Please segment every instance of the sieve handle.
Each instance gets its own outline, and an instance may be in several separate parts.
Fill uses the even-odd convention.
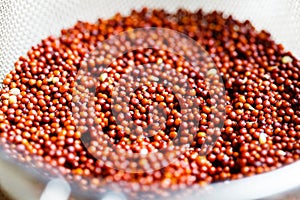
[[[67,181],[62,178],[55,178],[49,181],[45,186],[36,180],[35,180],[27,174],[22,172],[19,168],[10,163],[4,161],[4,160],[0,159],[0,183],[1,187],[8,195],[10,197],[15,200],[20,200],[18,199],[27,200],[67,200],[69,197],[71,192],[71,188]]]

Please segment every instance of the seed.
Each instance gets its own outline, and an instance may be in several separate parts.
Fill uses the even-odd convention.
[[[275,153],[280,156],[285,156],[286,154],[283,150],[279,150]]]
[[[247,81],[248,80],[247,77],[244,77],[241,81],[242,84],[245,84]]]
[[[162,58],[158,58],[156,63],[159,65],[163,63],[163,59]]]
[[[282,59],[282,63],[286,64],[289,63],[290,63],[294,60],[289,56],[284,56]]]
[[[102,73],[99,78],[101,82],[103,82],[107,79],[108,75],[107,73]]]
[[[54,84],[59,82],[59,77],[53,77],[52,80],[50,79],[49,83],[50,82],[52,81],[54,83]]]
[[[196,163],[201,166],[206,164],[208,162],[205,156],[198,156],[196,159]]]
[[[210,69],[207,73],[208,78],[209,76],[213,76],[217,74],[217,70],[215,69]]]
[[[267,68],[267,71],[272,71],[278,68],[278,66],[271,66]]]
[[[9,104],[13,104],[17,103],[17,97],[13,95],[14,96],[9,96]]]
[[[20,89],[16,88],[12,88],[10,91],[10,94],[13,95],[19,95],[20,93]]]
[[[145,155],[149,152],[148,151],[147,149],[141,149],[140,154]]]
[[[246,103],[244,105],[245,109],[251,110],[252,111],[256,109],[254,108],[250,105],[251,104]]]
[[[286,114],[290,116],[294,115],[294,110],[292,108],[288,107],[287,109],[286,107]]]
[[[109,20],[101,19],[94,24],[86,22],[79,22],[73,27],[61,31],[61,36],[57,37],[50,36],[29,50],[26,57],[22,57],[16,62],[14,70],[3,79],[4,88],[0,90],[0,120],[1,148],[10,152],[8,156],[19,158],[21,162],[29,162],[33,155],[38,155],[41,163],[38,167],[44,167],[44,162],[53,167],[45,167],[50,171],[61,172],[68,181],[77,184],[87,191],[103,194],[107,192],[103,184],[115,182],[129,199],[148,199],[147,195],[140,197],[138,191],[163,198],[169,195],[169,189],[188,188],[198,184],[205,185],[213,182],[236,179],[268,171],[298,160],[300,155],[300,145],[296,142],[300,128],[299,105],[299,61],[272,40],[269,33],[255,30],[249,21],[242,23],[231,17],[225,19],[219,11],[208,14],[201,11],[193,12],[180,10],[176,13],[168,13],[163,10],[151,10],[143,9],[125,17],[119,14]],[[140,40],[135,38],[134,31],[120,41],[104,42],[110,35],[145,26],[150,26],[168,28],[192,37],[207,53],[202,55],[179,38],[174,38],[170,35],[155,34]],[[118,52],[127,48],[132,39],[143,47],[124,53]],[[92,77],[97,77],[99,82],[84,76],[77,76],[83,70],[88,70]],[[224,85],[217,82],[219,78],[215,76],[219,71]],[[179,55],[169,49],[181,50]],[[200,66],[194,66],[195,61],[200,61]],[[128,187],[123,185],[124,182],[131,182]],[[205,77],[212,79],[207,84]],[[188,55],[189,60],[180,54]],[[138,173],[129,173],[130,169]]]
[[[48,82],[52,82],[53,80],[53,76],[49,77],[47,80]]]
[[[209,114],[211,112],[211,108],[207,107],[209,106],[204,106],[202,109],[204,113]]]
[[[267,135],[264,133],[260,133],[259,138],[260,145],[261,144],[265,144],[267,140]]]
[[[160,95],[159,94],[156,98],[157,101],[160,102],[164,101],[164,96]]]
[[[149,78],[150,81],[153,81],[158,82],[159,80],[159,78],[152,75],[150,75]]]
[[[198,132],[197,135],[197,137],[205,137],[206,135],[206,133],[204,132]]]

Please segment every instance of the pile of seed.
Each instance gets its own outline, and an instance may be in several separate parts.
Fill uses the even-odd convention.
[[[23,162],[42,161],[37,165],[41,167],[46,163],[59,170],[69,180],[73,180],[78,183],[85,189],[99,190],[110,183],[131,183],[123,191],[153,191],[164,195],[166,190],[177,190],[193,185],[201,185],[219,181],[236,179],[269,171],[298,160],[300,153],[300,63],[290,52],[286,52],[283,47],[272,40],[269,33],[255,30],[249,21],[241,22],[217,12],[206,14],[201,11],[191,12],[180,9],[175,13],[168,13],[163,10],[150,10],[144,9],[138,12],[134,10],[128,17],[117,14],[109,20],[100,19],[95,23],[78,22],[73,28],[62,30],[59,38],[50,36],[28,51],[27,56],[22,57],[15,63],[15,67],[3,81],[4,88],[0,92],[0,137],[3,148]],[[223,128],[219,132],[217,141],[206,156],[201,155],[201,147],[210,134],[208,130],[210,123],[219,123],[218,117],[213,112],[213,105],[220,103],[217,95],[212,97],[198,74],[192,71],[192,65],[180,57],[158,49],[142,49],[124,54],[112,63],[106,63],[109,49],[100,57],[90,57],[97,49],[98,44],[113,35],[124,31],[144,27],[164,27],[183,33],[195,40],[207,51],[222,77],[226,91],[224,102],[226,115]],[[176,92],[183,93],[187,92],[197,96],[201,114],[190,113],[189,117],[199,119],[199,125],[185,123],[174,92],[169,88],[149,80],[145,85],[132,92],[131,98],[120,95],[120,99],[111,109],[113,83],[117,81],[122,83],[123,74],[136,70],[135,67],[143,63],[146,69],[137,69],[151,73],[157,73],[154,68],[147,67],[147,63],[157,63],[170,66],[188,77],[191,85],[195,86],[195,90],[183,91],[178,87]],[[190,148],[178,156],[177,160],[162,168],[151,172],[131,173],[114,168],[111,164],[92,156],[96,154],[100,157],[104,155],[101,145],[108,141],[115,144],[118,148],[133,152],[149,152],[167,147],[176,137],[180,137],[180,143],[190,143]],[[80,99],[74,100],[74,88],[78,87],[76,75],[80,67],[92,68],[92,72],[100,75],[93,106],[95,121],[90,120],[88,111],[84,112],[75,105]],[[133,125],[126,122],[126,117],[132,118],[134,123],[143,127],[150,123],[154,134],[150,137],[137,137],[144,131],[139,128],[132,129]],[[167,116],[159,116],[159,110],[153,111],[152,106],[162,105],[167,111]],[[185,132],[179,136],[177,132],[180,125],[189,130],[189,126],[195,126],[192,132]],[[110,72],[104,73],[96,70],[103,64],[109,64]],[[83,80],[84,87],[91,87],[96,83],[88,80]],[[129,110],[124,110],[123,100],[129,100]],[[165,126],[159,128],[155,122],[166,120]],[[100,129],[104,134],[100,137],[97,133]],[[123,160],[118,155],[115,161]],[[151,118],[150,111],[157,116]],[[82,142],[89,144],[88,149]],[[74,116],[77,108],[78,116]],[[125,129],[119,128],[120,123]],[[125,117],[126,112],[131,115]]]

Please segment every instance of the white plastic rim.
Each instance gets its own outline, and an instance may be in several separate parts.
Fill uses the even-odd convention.
[[[266,198],[270,196],[274,197],[279,194],[293,190],[295,188],[299,188],[300,182],[300,175],[299,171],[300,167],[300,161],[292,164],[270,172],[238,180],[216,183],[207,186],[202,189],[196,191],[189,195],[184,196],[184,199],[194,200],[195,199],[207,200],[226,199],[234,200],[255,199],[259,199]],[[49,192],[46,187],[44,188],[35,181],[28,177],[21,174],[20,169],[0,162],[1,178],[0,185],[8,192],[12,194],[11,196],[15,199],[23,199],[34,200],[44,196]],[[126,196],[121,194],[116,194],[113,191],[96,200],[109,199],[127,200]],[[69,189],[65,182],[61,182],[61,180],[54,179],[54,182],[57,181],[61,183],[66,189],[66,193],[68,195]],[[163,199],[174,199],[172,198],[160,198]],[[16,174],[15,170],[19,170]]]
[[[54,200],[52,199],[59,200],[68,200],[71,190],[70,185],[63,179],[57,178],[52,180],[51,180],[47,183],[46,187],[41,195],[40,200]]]
[[[252,176],[253,177],[243,178],[238,180],[222,182],[209,185],[200,192],[189,196],[185,199],[203,199],[207,200],[224,199],[236,200],[249,199],[260,199],[272,196],[276,197],[275,196],[299,187],[300,185],[300,175],[299,171],[300,167],[300,160],[294,163],[281,168],[270,172]]]

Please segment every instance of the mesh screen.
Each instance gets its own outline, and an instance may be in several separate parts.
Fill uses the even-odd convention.
[[[132,9],[139,9],[143,7],[156,8],[162,8],[169,11],[174,11],[179,8],[185,8],[191,10],[197,10],[201,8],[208,12],[214,10],[222,11],[227,14],[231,14],[236,18],[242,20],[249,19],[257,29],[265,29],[271,33],[276,41],[283,44],[287,49],[293,52],[296,56],[300,57],[300,1],[294,0],[266,0],[262,1],[258,0],[249,0],[243,1],[229,0],[225,1],[219,0],[210,1],[204,0],[191,0],[187,1],[179,0],[126,0],[113,0],[109,1],[105,0],[91,0],[87,1],[77,0],[45,0],[41,1],[29,0],[2,0],[0,3],[0,86],[4,77],[14,66],[14,62],[22,55],[26,55],[27,50],[40,42],[40,40],[50,35],[54,35],[58,36],[62,28],[70,27],[75,24],[77,20],[88,21],[92,22],[101,17],[107,18],[118,12],[125,14],[129,14]]]
[[[138,9],[144,6],[152,8],[162,8],[170,11],[174,11],[180,7],[195,10],[201,8],[206,11],[217,10],[230,14],[241,20],[250,19],[258,29],[265,29],[271,32],[274,38],[278,42],[283,43],[285,47],[293,52],[296,56],[300,55],[300,38],[300,13],[298,12],[300,7],[300,2],[296,0],[289,0],[285,1],[277,0],[267,0],[263,1],[255,0],[240,1],[230,0],[225,1],[219,0],[212,1],[200,0],[196,0],[184,1],[180,0],[164,1],[154,0],[150,1],[146,0],[132,0],[128,1],[116,0],[111,1],[101,0],[91,0],[87,1],[75,0],[63,1],[65,0],[45,0],[41,1],[27,0],[2,0],[0,4],[0,81],[12,68],[14,63],[20,55],[25,55],[28,49],[50,34],[55,35],[59,35],[61,29],[74,25],[77,20],[89,21],[92,22],[101,17],[107,18],[118,12],[128,15],[131,9]]]

